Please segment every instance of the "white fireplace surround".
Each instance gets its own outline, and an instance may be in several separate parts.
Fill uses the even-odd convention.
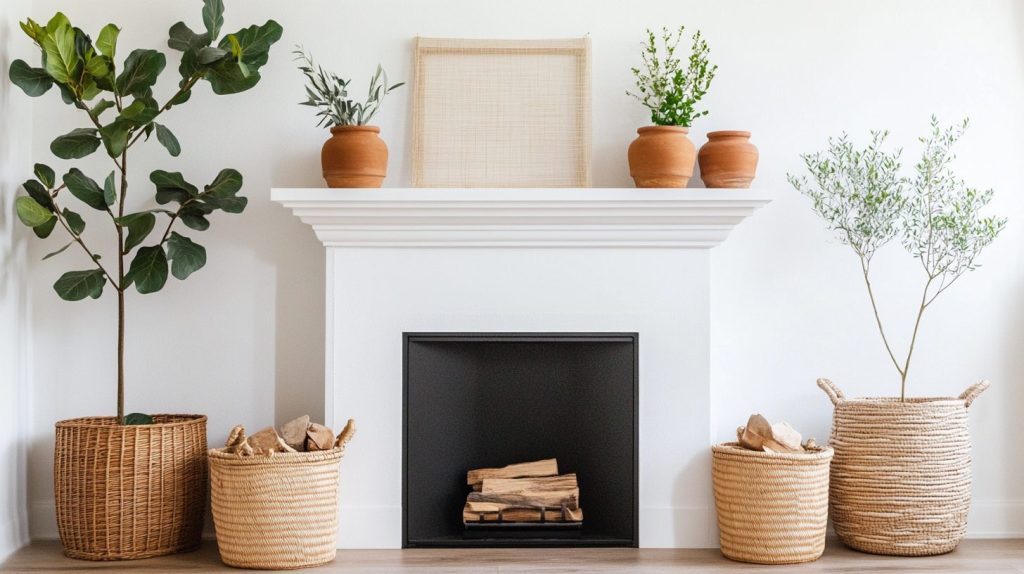
[[[717,544],[710,480],[710,248],[724,241],[733,227],[771,201],[771,194],[761,190],[537,189],[386,189],[373,190],[273,189],[272,197],[310,225],[326,247],[326,420],[337,428],[349,417],[357,420],[359,431],[342,464],[339,546],[346,548],[397,548],[401,546],[402,414],[402,333],[407,332],[639,332],[639,476],[640,546],[645,547],[709,547]]]

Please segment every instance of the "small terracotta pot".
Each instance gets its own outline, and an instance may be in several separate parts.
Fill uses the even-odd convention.
[[[637,187],[646,188],[654,187],[673,188],[685,188],[693,173],[696,153],[696,148],[687,136],[689,129],[685,127],[673,126],[648,126],[637,129],[638,137],[629,145],[628,158],[631,174]]]
[[[379,136],[380,128],[376,126],[362,125],[360,126],[336,126],[331,128],[332,137],[325,142],[322,151],[322,162],[323,176],[330,188],[370,188],[381,187],[387,171],[388,151],[386,144]]]
[[[758,148],[749,142],[751,133],[747,131],[715,131],[707,133],[708,141],[699,149],[698,158],[702,180],[707,188],[748,188],[754,178],[759,156]]]

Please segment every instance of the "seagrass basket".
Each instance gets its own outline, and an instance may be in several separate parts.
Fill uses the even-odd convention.
[[[835,407],[830,443],[836,452],[832,464],[831,507],[834,529],[842,542],[854,549],[875,554],[914,556],[941,554],[955,549],[965,534],[971,498],[971,458],[967,408],[990,384],[982,381],[970,387],[957,398],[913,398],[902,402],[897,398],[865,398],[849,399],[828,379],[819,379],[818,384],[828,395]]]
[[[204,519],[207,486],[206,443],[206,417],[199,415],[153,415],[155,425],[117,425],[115,417],[88,417],[61,421],[55,424],[54,479],[57,526],[65,554],[73,558],[96,560],[140,559],[196,549],[199,545]]]
[[[339,463],[346,447],[343,442],[331,450],[248,456],[241,456],[221,448],[210,450],[208,454],[211,473],[211,505],[220,555],[223,563],[234,567],[258,569],[295,569],[319,565],[332,561],[336,554],[337,509],[340,472]]]
[[[733,442],[713,446],[712,474],[714,494],[720,534],[720,545],[723,555],[733,560],[762,564],[789,564],[813,561],[820,557],[824,551],[828,509],[829,463],[833,455],[832,448],[823,448],[802,453],[774,453],[748,450]]]

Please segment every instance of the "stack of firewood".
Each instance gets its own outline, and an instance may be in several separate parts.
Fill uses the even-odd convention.
[[[819,450],[818,446],[812,437],[802,442],[802,435],[786,422],[769,423],[767,419],[759,414],[754,414],[749,417],[747,425],[737,428],[737,442],[744,448],[751,450],[780,453],[795,453],[815,450]]]
[[[307,414],[281,426],[279,430],[269,426],[247,437],[244,427],[240,425],[233,428],[226,442],[226,450],[241,456],[260,455],[270,455],[281,452],[307,452],[332,449],[344,445],[355,431],[354,421],[350,419],[340,435],[336,439],[330,427],[312,422]]]
[[[579,490],[576,474],[559,475],[556,458],[539,461],[515,464],[499,468],[486,468],[471,470],[467,473],[467,484],[472,487],[464,507],[463,517],[464,523],[479,522],[522,522],[526,523],[543,522],[581,522],[583,517],[579,502]]]

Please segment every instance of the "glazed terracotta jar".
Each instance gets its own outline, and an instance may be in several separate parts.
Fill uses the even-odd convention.
[[[696,153],[696,148],[687,136],[689,128],[677,126],[648,126],[637,129],[638,137],[629,145],[628,156],[630,173],[637,187],[685,188],[693,173]]]
[[[376,126],[364,125],[355,126],[336,126],[331,128],[332,137],[325,142],[322,151],[322,166],[324,178],[330,188],[368,188],[381,187],[387,171],[388,151],[386,144],[379,136],[380,128]]]
[[[758,148],[749,142],[750,131],[716,131],[707,133],[708,141],[701,148],[698,155],[701,177],[707,188],[748,188],[754,178],[759,156]]]

